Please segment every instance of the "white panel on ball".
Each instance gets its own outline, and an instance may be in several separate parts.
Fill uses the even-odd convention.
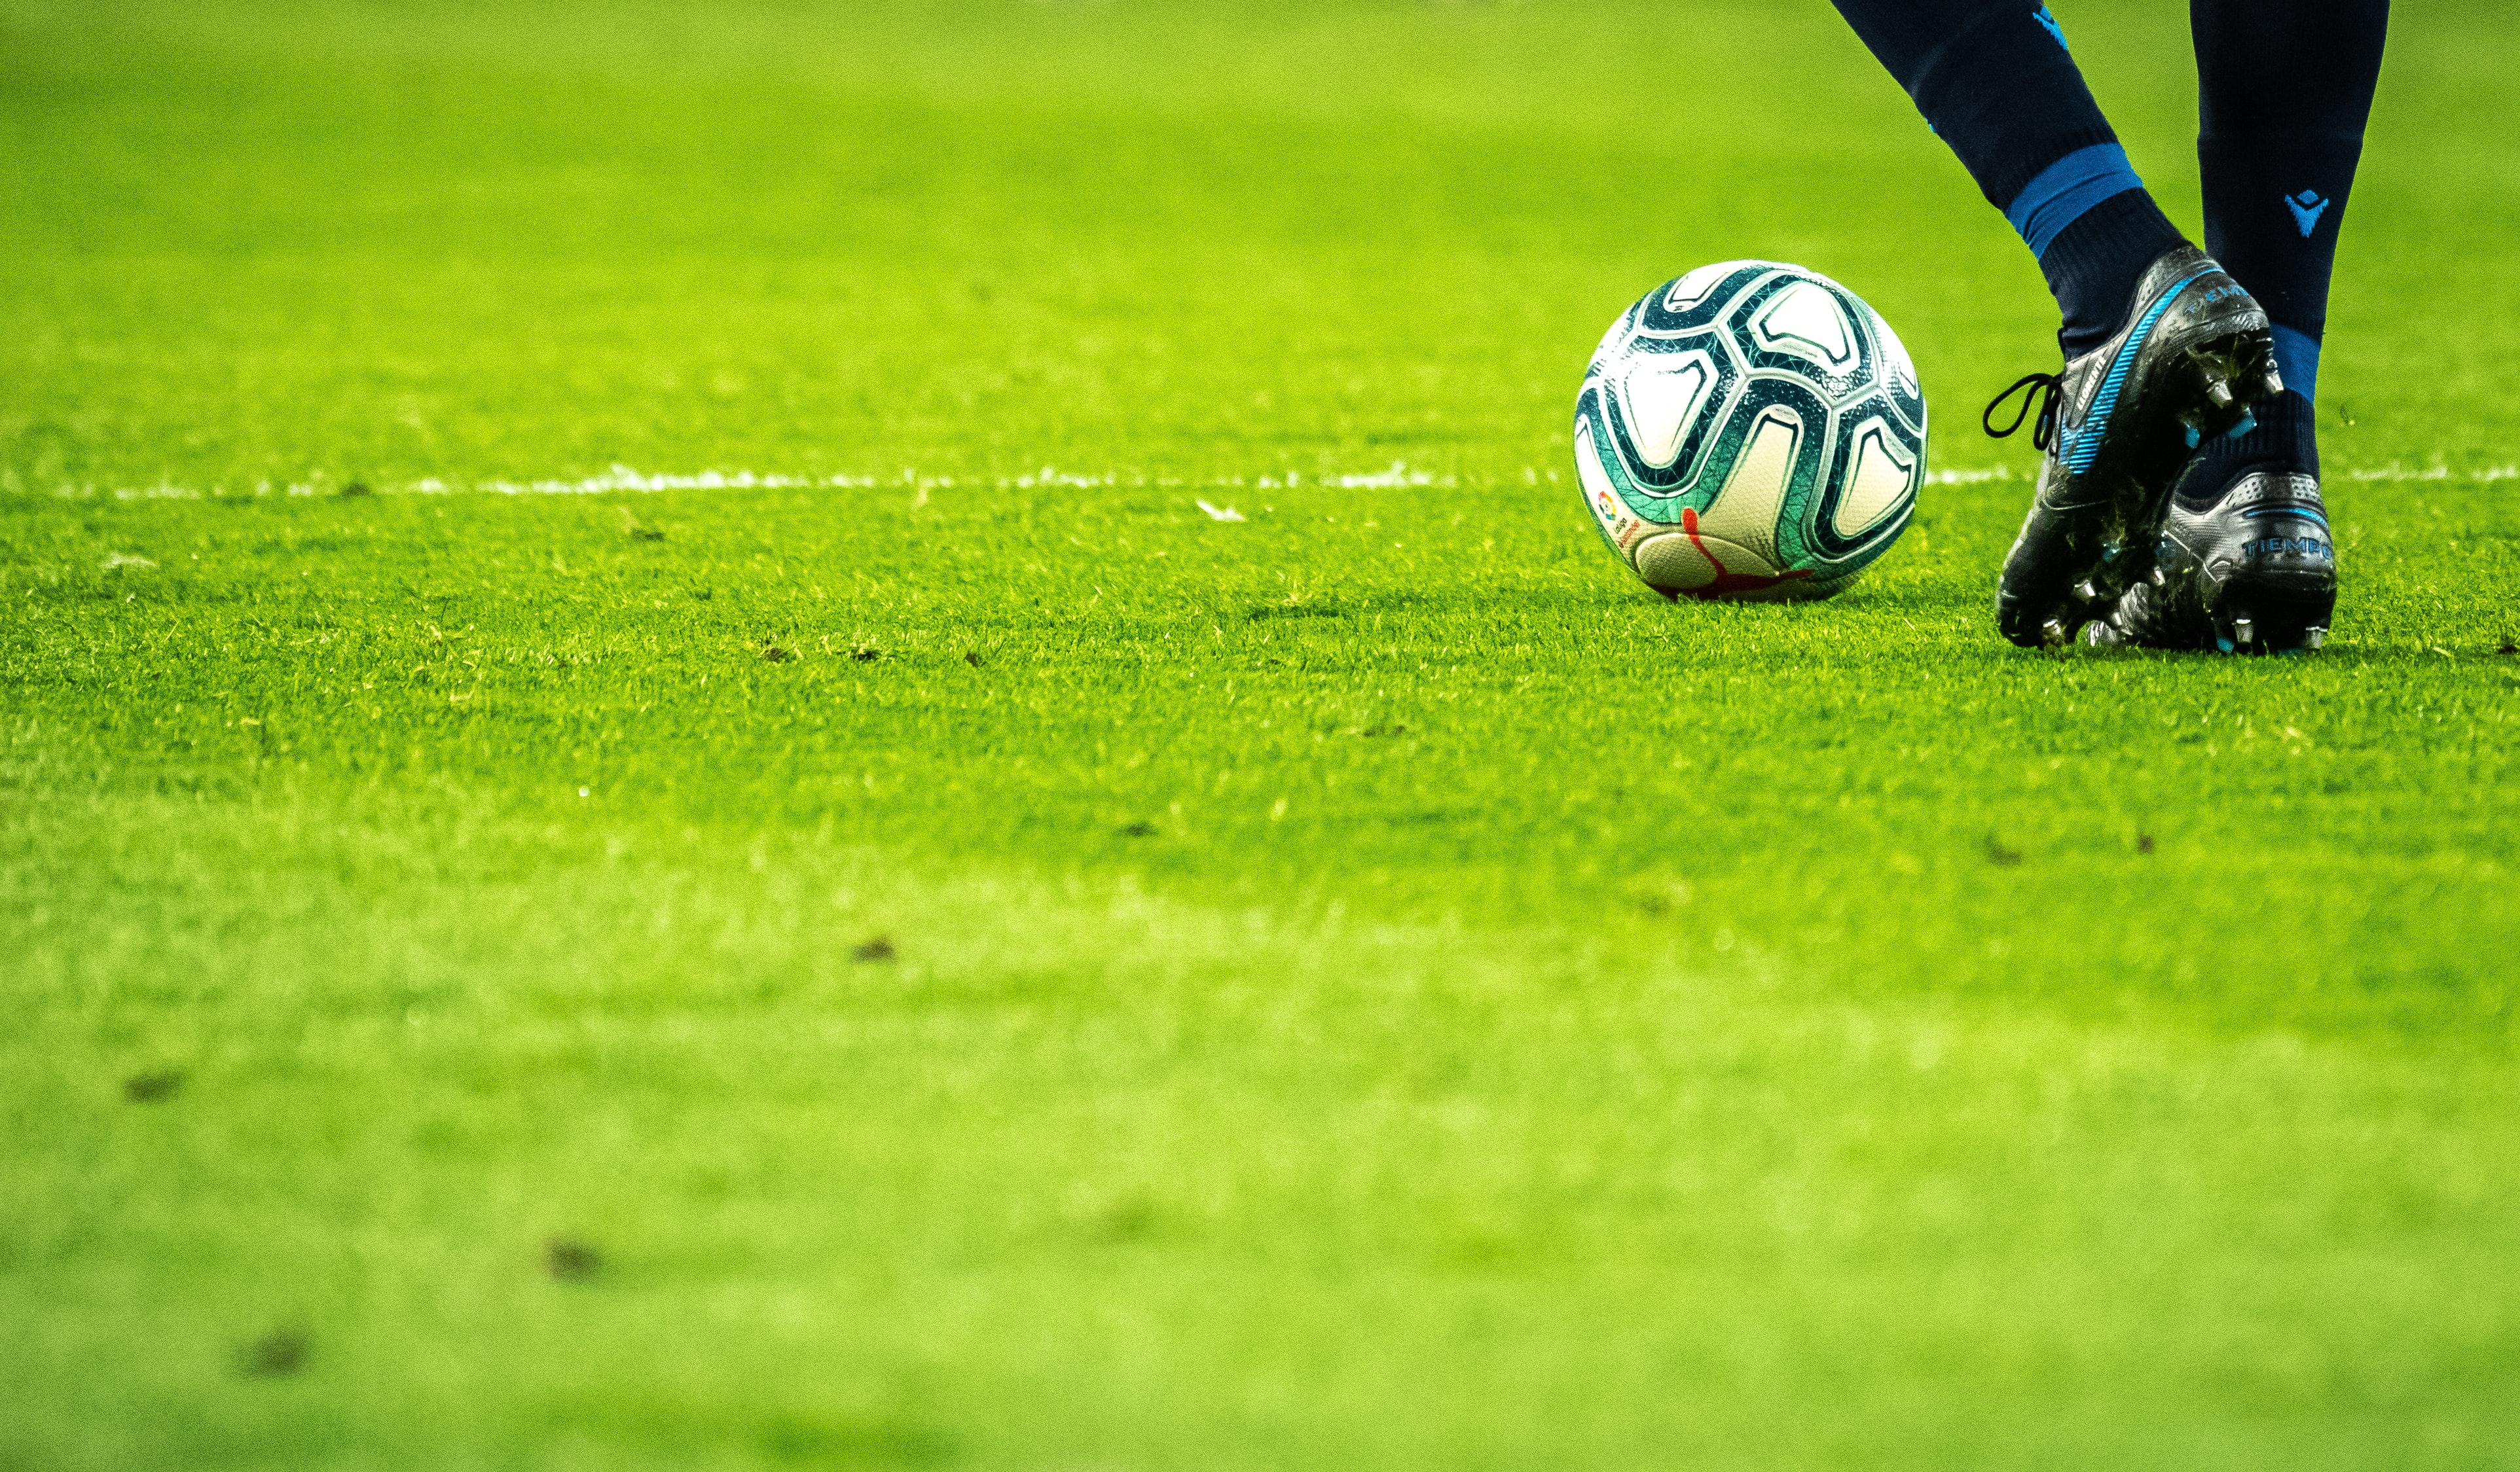
[[[1739,263],[1722,262],[1696,268],[1670,284],[1664,293],[1666,306],[1675,311],[1692,306],[1703,299]]]
[[[1656,354],[1638,357],[1623,381],[1623,396],[1642,459],[1653,467],[1668,467],[1677,456],[1683,436],[1698,413],[1716,375],[1705,352],[1682,354]]]
[[[1786,286],[1759,314],[1753,322],[1762,345],[1777,350],[1805,352],[1835,369],[1847,368],[1856,354],[1850,325],[1830,292],[1813,283],[1799,282]]]
[[[1843,537],[1857,537],[1879,520],[1886,512],[1907,498],[1915,468],[1892,446],[1887,425],[1880,420],[1869,420],[1852,431],[1857,445],[1854,468],[1839,498],[1833,520],[1835,530]]]
[[[1910,357],[1901,340],[1889,324],[1875,313],[1872,318],[1872,324],[1882,343],[1883,353],[1891,368],[1890,379],[1912,395],[1920,392],[1918,381]]]
[[[1781,571],[1777,545],[1777,526],[1804,430],[1798,416],[1788,409],[1772,406],[1761,410],[1731,474],[1705,513],[1695,521],[1698,533],[1743,549],[1757,558],[1756,566],[1727,566],[1732,572],[1752,576],[1776,576]]]

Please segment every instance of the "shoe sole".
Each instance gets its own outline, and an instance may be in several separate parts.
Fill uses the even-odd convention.
[[[2295,574],[2252,577],[2237,573],[2217,592],[2208,610],[2213,630],[2213,647],[2224,653],[2294,655],[2316,651],[2323,645],[2337,597],[2333,579]]]

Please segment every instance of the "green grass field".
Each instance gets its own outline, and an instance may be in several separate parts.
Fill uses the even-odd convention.
[[[2520,530],[2514,40],[2498,8],[2403,7],[2342,252],[2319,407],[2347,594],[2327,651],[2305,661],[2021,653],[1995,637],[1990,592],[2033,462],[1977,434],[1978,405],[2053,353],[2051,308],[2021,246],[1826,6],[1635,4],[922,4],[0,0],[0,1468],[2138,1468],[2520,1467]],[[1799,260],[1866,293],[1913,349],[1937,422],[1919,520],[1862,585],[1822,606],[1666,606],[1603,553],[1570,485],[1567,416],[1585,354],[1627,301],[1690,264],[1748,254]],[[2058,6],[2140,169],[2196,231],[2183,10]]]

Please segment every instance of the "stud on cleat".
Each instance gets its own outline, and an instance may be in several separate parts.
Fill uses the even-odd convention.
[[[2304,630],[2304,646],[2307,649],[2316,650],[2321,647],[2327,631],[2323,627],[2312,626]]]
[[[2041,626],[2042,643],[2049,647],[2060,647],[2069,642],[2071,632],[2060,619],[2050,618]]]
[[[2168,575],[2164,568],[2156,563],[2147,574],[2147,582],[2156,589],[2165,586],[2168,581]]]
[[[2248,617],[2236,617],[2231,620],[2232,636],[2235,643],[2241,646],[2248,646],[2254,642],[2254,620]]]
[[[2086,578],[2076,585],[2072,592],[2075,598],[2085,603],[2100,602],[2101,595],[2092,578]]]
[[[2234,396],[2228,382],[2219,378],[2208,380],[2205,386],[2206,395],[2209,401],[2218,409],[2229,407],[2234,401]]]

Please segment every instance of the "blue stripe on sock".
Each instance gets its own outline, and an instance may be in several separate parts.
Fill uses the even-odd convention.
[[[2079,149],[2045,168],[2027,184],[2005,209],[2005,215],[2036,255],[2042,256],[2058,234],[2092,206],[2124,191],[2143,187],[2120,145],[2112,143]]]
[[[2274,325],[2272,330],[2273,354],[2278,372],[2286,388],[2299,393],[2306,399],[2315,401],[2320,343],[2307,335],[2282,325]]]

